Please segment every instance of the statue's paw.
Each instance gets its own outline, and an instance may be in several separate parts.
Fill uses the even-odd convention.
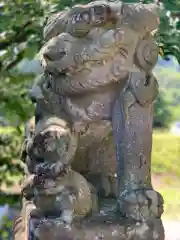
[[[120,211],[125,214],[128,218],[131,218],[140,221],[144,221],[145,219],[154,218],[160,218],[163,212],[163,199],[161,195],[157,192],[151,189],[141,189],[137,190],[127,191],[122,192],[118,200],[118,202],[120,207]]]

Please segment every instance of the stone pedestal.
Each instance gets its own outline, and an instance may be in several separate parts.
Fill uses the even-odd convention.
[[[30,221],[30,231],[31,231],[29,240],[88,240],[124,240],[164,240],[164,231],[162,223],[159,218],[150,218],[146,221],[141,222],[126,218],[117,214],[116,209],[112,209],[116,204],[116,202],[112,200],[108,200],[108,203],[104,202],[99,214],[94,214],[82,220],[75,220],[71,226],[66,225],[56,218],[49,218],[39,219],[33,216]]]

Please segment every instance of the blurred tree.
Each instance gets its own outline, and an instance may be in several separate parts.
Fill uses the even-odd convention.
[[[163,103],[162,104],[168,105],[168,107],[166,106],[171,113],[171,120],[175,121],[179,121],[180,119],[180,72],[177,71],[175,67],[175,69],[171,68],[162,68],[155,72],[159,81],[160,88],[163,92],[164,93],[159,96],[161,97],[162,95],[164,99],[166,99],[167,100]],[[161,104],[159,105],[158,101],[157,103],[157,107],[161,108]],[[157,112],[157,108],[155,114],[156,117]],[[164,119],[166,120],[166,115]]]
[[[24,75],[17,70],[16,66],[25,58],[32,59],[40,47],[42,38],[42,31],[44,11],[42,8],[40,1],[31,0],[27,1],[15,0],[16,1],[8,0],[0,2],[0,15],[1,19],[0,24],[0,103],[0,115],[7,119],[10,126],[12,126],[11,129],[8,127],[1,129],[0,134],[0,187],[2,183],[10,184],[10,180],[13,180],[12,176],[18,175],[22,169],[18,161],[21,146],[22,132],[20,124],[26,121],[33,111],[33,107],[27,95],[28,88],[27,87],[30,82],[33,78],[32,74]]]
[[[163,8],[160,14],[161,18],[161,20],[159,30],[157,34],[157,40],[159,44],[159,46],[163,48],[164,52],[164,58],[168,60],[169,59],[169,55],[172,55],[176,57],[180,65],[180,43],[179,45],[180,39],[180,1],[178,0],[175,1],[171,0],[165,0],[164,3],[164,10]]]
[[[172,114],[168,106],[168,104],[164,97],[164,93],[162,92],[160,92],[156,100],[154,108],[154,127],[157,128],[164,128],[168,127],[171,122],[172,118]]]
[[[41,44],[42,37],[42,33],[43,17],[44,13],[41,6],[40,1],[30,0],[29,1],[17,0],[13,1],[9,0],[0,3],[0,15],[1,19],[0,24],[0,103],[1,101],[0,109],[1,113],[7,117],[11,123],[17,121],[18,119],[24,121],[26,120],[30,112],[32,107],[29,103],[26,92],[27,92],[27,84],[29,80],[32,80],[32,76],[25,76],[16,70],[16,65],[20,62],[25,58],[32,59],[34,55],[38,50]]]

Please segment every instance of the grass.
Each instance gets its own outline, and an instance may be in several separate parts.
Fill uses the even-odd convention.
[[[175,188],[173,188],[170,186],[168,187],[166,187],[158,189],[156,189],[160,192],[164,199],[164,213],[162,217],[162,219],[169,219],[176,220],[180,221],[180,190]]]
[[[180,136],[175,136],[167,132],[159,132],[155,131],[153,135],[153,142],[152,161],[152,171],[155,173],[169,173],[169,172],[176,175],[176,176],[180,177]]]
[[[163,132],[155,131],[153,135],[153,139],[152,162],[152,171],[153,181],[155,189],[159,191],[162,195],[164,199],[164,208],[165,212],[164,213],[163,218],[166,219],[180,220],[180,162],[180,136],[175,136],[168,132]]]

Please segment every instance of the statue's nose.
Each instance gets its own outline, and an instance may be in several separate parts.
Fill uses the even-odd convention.
[[[66,54],[66,53],[65,51],[61,51],[49,49],[47,49],[43,52],[43,56],[45,60],[52,61],[58,61],[62,59]]]

